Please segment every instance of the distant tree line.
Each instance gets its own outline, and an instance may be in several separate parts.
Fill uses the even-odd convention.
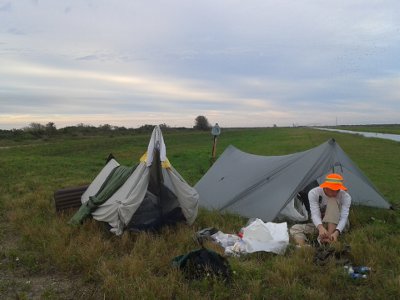
[[[147,124],[141,126],[137,128],[130,128],[115,126],[108,124],[103,124],[98,126],[94,126],[81,123],[74,126],[69,126],[57,129],[54,122],[50,122],[44,125],[40,123],[33,122],[21,129],[3,130],[0,129],[0,139],[11,139],[16,141],[30,139],[46,139],[67,136],[74,137],[97,136],[102,135],[113,136],[135,134],[148,132],[152,131],[155,125]],[[198,116],[195,120],[195,124],[192,129],[199,130],[209,130],[211,127],[206,117],[202,116]],[[188,128],[182,127],[175,127],[173,128],[164,123],[159,125],[162,131],[183,130],[188,130]]]

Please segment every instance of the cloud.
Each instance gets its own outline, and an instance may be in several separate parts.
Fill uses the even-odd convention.
[[[0,96],[1,114],[0,127],[9,125],[21,115],[56,122],[72,122],[85,118],[93,122],[106,120],[131,123],[139,121],[147,123],[169,120],[179,125],[190,126],[197,115],[207,115],[223,126],[262,126],[333,122],[337,116],[352,123],[385,122],[399,122],[399,104],[398,79],[400,75],[400,63],[397,57],[400,50],[400,1],[388,1],[377,3],[358,0],[319,3],[314,1],[282,1],[256,0],[245,2],[238,0],[189,2],[180,0],[162,1],[127,1],[114,4],[104,1],[69,1],[65,3],[42,0],[38,1],[7,1],[0,4]]]
[[[128,75],[123,75],[82,70],[66,69],[56,68],[45,66],[29,64],[21,64],[15,62],[2,70],[5,73],[18,76],[19,75],[29,76],[38,80],[43,78],[55,82],[61,82],[68,81],[70,85],[76,84],[78,86],[82,85],[82,80],[86,86],[88,86],[99,83],[114,85],[114,88],[125,89],[136,93],[156,96],[174,99],[178,101],[181,99],[185,101],[197,100],[218,102],[231,101],[239,101],[226,94],[214,91],[209,91],[199,88],[193,88],[189,87],[190,81],[176,81],[169,79],[154,78],[137,75],[138,76]]]
[[[3,12],[10,12],[12,10],[12,6],[11,2],[7,2],[3,4],[0,4],[0,13]]]

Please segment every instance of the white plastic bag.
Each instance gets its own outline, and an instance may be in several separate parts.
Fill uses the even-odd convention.
[[[241,246],[243,252],[251,253],[255,252],[260,251],[272,252],[278,254],[284,254],[285,250],[289,243],[289,237],[288,230],[286,222],[282,223],[274,223],[270,222],[266,223],[259,219],[255,219],[253,222],[246,227],[242,229],[243,233],[243,237],[242,239],[244,243]]]
[[[221,247],[226,248],[232,246],[241,239],[240,238],[240,237],[236,235],[232,234],[226,234],[220,231],[219,231],[212,235],[211,234],[211,238],[217,242]]]

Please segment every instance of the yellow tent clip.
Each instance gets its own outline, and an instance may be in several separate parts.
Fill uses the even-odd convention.
[[[171,165],[168,159],[165,159],[167,160],[161,162],[162,169],[163,168],[170,168],[171,166]],[[145,152],[140,159],[140,162],[146,162],[147,156],[147,152]]]
[[[168,159],[166,157],[166,160],[161,162],[161,164],[162,168],[163,168],[167,169],[171,167],[171,165]]]

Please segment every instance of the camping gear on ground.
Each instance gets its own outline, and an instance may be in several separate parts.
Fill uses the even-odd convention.
[[[359,278],[365,278],[369,277],[366,275],[369,274],[371,272],[371,268],[366,266],[359,266],[345,265],[344,268],[351,277],[352,278],[354,279]]]
[[[240,256],[237,252],[232,249],[236,249],[240,248],[238,243],[241,243],[241,237],[235,234],[228,234],[221,231],[219,231],[217,232],[211,236],[212,240],[215,242],[224,249],[224,251],[225,255],[232,256]]]
[[[368,278],[368,274],[371,272],[371,268],[366,266],[359,266],[345,265],[344,268],[345,270],[352,279]]]
[[[355,273],[351,273],[349,274],[352,279],[355,279],[364,278],[364,279],[368,277],[366,274]]]
[[[230,265],[227,259],[214,251],[203,247],[202,248],[192,251],[186,254],[175,257],[172,261],[172,265],[178,268],[184,272],[186,278],[190,280],[197,279],[210,278],[218,278],[223,280],[230,281],[232,272]]]
[[[196,190],[188,185],[167,159],[166,148],[160,128],[156,126],[153,131],[146,153],[141,157],[138,165],[134,167],[125,167],[120,165],[115,158],[111,158],[89,186],[81,198],[82,206],[75,216],[69,221],[73,224],[80,224],[90,213],[95,220],[106,222],[110,225],[110,231],[119,236],[125,229],[136,230],[158,229],[165,224],[171,224],[183,220],[191,225],[197,216],[198,208],[198,194]]]
[[[129,167],[117,165],[111,171],[95,195],[89,197],[88,201],[81,205],[79,209],[70,220],[69,223],[72,224],[77,225],[81,223],[93,212],[102,204],[108,199],[125,183],[127,179],[132,173],[135,169],[135,167]],[[116,163],[115,158],[110,164]],[[106,165],[109,166],[109,164]]]
[[[81,198],[82,194],[87,190],[88,184],[83,186],[71,187],[63,189],[58,190],[54,192],[54,196],[55,206],[56,212],[60,212],[67,209],[75,209],[80,207],[82,203],[81,202]]]
[[[201,206],[211,210],[234,213],[250,218],[257,217],[266,222],[273,221],[295,196],[313,182],[322,183],[328,173],[339,173],[344,177],[344,181],[352,198],[352,204],[384,208],[391,208],[390,204],[382,196],[369,180],[357,167],[340,147],[333,138],[328,141],[309,150],[292,154],[279,156],[265,156],[255,155],[243,152],[230,145],[221,155],[213,165],[195,186],[200,196],[199,202]]]
[[[345,245],[343,249],[342,250],[338,250],[333,247],[329,245],[325,245],[323,244],[316,248],[313,259],[313,262],[315,265],[322,266],[326,265],[330,260],[334,260],[337,266],[338,265],[348,265],[351,263],[352,257],[350,251],[351,249],[349,245]]]
[[[284,254],[285,250],[289,243],[289,237],[287,223],[285,222],[281,223],[277,223],[269,222],[265,223],[260,219],[257,218],[251,223],[242,230],[243,235],[242,240],[245,246],[243,250],[248,253],[260,251],[272,252],[278,254]]]
[[[275,219],[275,221],[286,221],[300,223],[310,221],[311,219],[311,211],[308,196],[309,191],[315,187],[319,186],[318,181],[314,180],[303,189],[297,193],[297,195],[281,210],[278,215]]]
[[[219,231],[217,229],[213,227],[209,227],[200,230],[196,232],[195,236],[195,240],[199,243],[199,245],[203,246],[204,241],[208,241],[212,240],[211,236]]]
[[[371,268],[366,266],[352,266],[353,272],[357,273],[366,274],[367,274],[371,272]]]
[[[308,221],[311,214],[307,211],[307,207],[305,205],[299,197],[299,195],[296,195],[279,213],[279,214],[275,219],[276,221],[283,220],[281,221],[286,220],[296,222],[304,222]],[[308,201],[308,196],[307,199]]]
[[[228,255],[238,256],[261,251],[283,255],[289,243],[289,238],[287,226],[287,223],[274,223],[270,222],[266,223],[259,219],[253,219],[255,220],[250,220],[248,225],[240,230],[241,236],[234,234],[226,234],[220,231],[212,235],[211,238],[222,247],[225,249],[225,254]]]

